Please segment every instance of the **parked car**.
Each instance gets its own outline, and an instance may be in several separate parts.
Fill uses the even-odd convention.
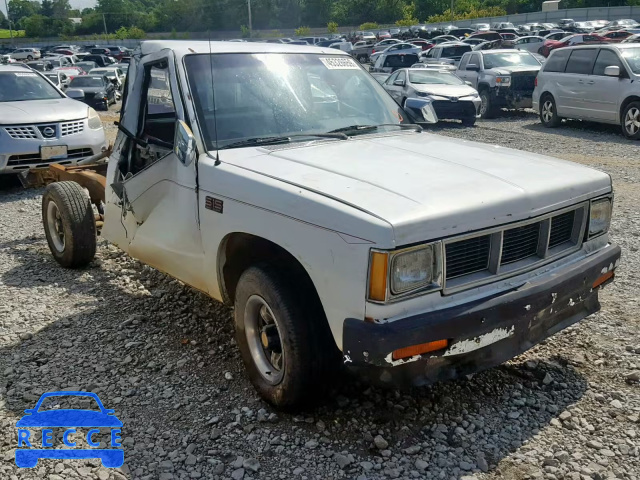
[[[623,40],[621,43],[636,43],[640,42],[640,34],[635,34],[633,35],[632,35]]]
[[[608,40],[601,36],[594,34],[577,34],[575,35],[570,35],[560,40],[546,40],[541,47],[539,53],[546,57],[547,57],[552,50],[565,47],[572,46],[594,44],[600,44],[608,42]]]
[[[109,110],[109,105],[116,103],[116,87],[105,75],[93,75],[89,74],[73,78],[69,84],[66,94],[70,97],[83,102],[91,106],[105,110]]]
[[[362,63],[369,61],[371,55],[374,47],[374,42],[370,41],[359,41],[353,44],[353,48],[351,54],[354,57]]]
[[[390,32],[385,30],[381,30],[383,31],[378,31],[376,34],[377,39],[380,40],[388,39],[392,38]]]
[[[89,52],[92,55],[101,55],[110,56],[111,52],[108,48],[104,47],[96,47],[91,49]]]
[[[78,267],[91,263],[97,246],[93,204],[105,205],[101,236],[130,255],[213,297],[233,305],[235,338],[250,381],[265,400],[280,407],[296,406],[326,390],[341,365],[383,384],[421,385],[498,365],[598,310],[600,287],[613,280],[621,251],[608,237],[613,191],[608,173],[542,156],[423,132],[410,121],[432,114],[429,101],[415,98],[402,110],[364,68],[342,51],[330,56],[311,47],[298,49],[285,45],[258,45],[242,53],[223,42],[189,41],[144,41],[133,61],[116,143],[94,202],[75,182],[51,183],[43,193],[43,226],[52,257],[63,266]],[[147,109],[150,83],[162,73],[181,94],[167,90],[167,102],[157,111]],[[61,212],[61,230],[50,213]],[[79,215],[69,215],[69,205],[78,206]]]
[[[464,126],[471,126],[475,124],[481,102],[477,91],[452,73],[433,69],[417,69],[410,68],[398,70],[389,76],[387,80],[382,84],[385,89],[401,106],[405,107],[407,99],[416,97],[430,99],[437,116],[438,120],[447,119],[461,120]]]
[[[502,37],[498,32],[492,31],[483,31],[481,32],[475,33],[469,36],[468,38],[473,39],[480,39],[486,41],[495,41],[497,40],[502,41]]]
[[[516,41],[519,37],[517,34],[509,32],[505,32],[499,31],[501,32],[498,32],[502,38],[502,46],[505,48],[512,47],[514,46]]]
[[[58,88],[62,90],[67,88],[70,81],[68,77],[64,72],[60,71],[53,71],[44,73],[44,76],[54,84]]]
[[[0,66],[0,144],[0,173],[16,173],[33,168],[45,167],[54,162],[66,165],[74,165],[78,160],[98,154],[106,148],[106,140],[101,120],[95,111],[66,97],[39,73],[21,65],[12,65]]]
[[[554,51],[539,74],[533,97],[533,107],[539,114],[543,125],[550,127],[557,127],[563,118],[573,118],[621,125],[623,134],[628,138],[640,140],[640,104],[638,84],[640,83],[640,44],[625,44],[575,47]]]
[[[100,67],[105,67],[116,63],[114,59],[105,55],[96,55],[90,54],[92,55],[86,55],[83,59],[83,61],[91,61],[95,63]]]
[[[491,25],[491,29],[493,30],[504,29],[515,29],[515,26],[510,22],[496,22]]]
[[[472,47],[486,42],[486,39],[469,37],[462,40],[461,39],[462,43],[466,43],[472,46]]]
[[[116,87],[116,90],[121,91],[125,81],[126,77],[124,71],[119,68],[114,66],[115,67],[109,67],[97,68],[93,69],[89,72],[89,75],[96,75],[103,76],[107,77],[110,82]]]
[[[421,62],[426,63],[449,63],[456,66],[464,53],[472,51],[472,46],[466,43],[460,42],[450,42],[437,45],[421,55]]]
[[[39,50],[32,48],[18,48],[10,54],[12,59],[19,60],[27,60],[29,61],[41,58],[41,53]]]
[[[589,22],[574,22],[574,23],[564,28],[565,31],[573,33],[592,33],[597,28]]]
[[[81,68],[85,73],[89,73],[92,69],[99,68],[97,64],[95,62],[91,61],[80,61],[82,62],[77,62],[74,67]]]
[[[410,53],[418,55],[422,52],[422,48],[416,45],[408,43],[400,43],[392,45],[386,47],[382,50],[377,51],[373,51],[370,57],[371,62],[375,64],[378,57],[383,54],[404,53]]]
[[[558,21],[558,25],[560,28],[564,28],[569,26],[574,23],[575,23],[575,20],[574,19],[566,18]]]
[[[411,40],[407,40],[407,42],[420,47],[421,48],[423,52],[428,50],[434,46],[436,44],[434,44],[427,40],[421,39],[409,39]]]
[[[616,30],[618,31],[613,31],[603,34],[602,37],[608,41],[612,43],[620,43],[625,39],[632,35],[632,33],[624,30]]]
[[[36,70],[42,72],[48,71],[53,69],[54,68],[50,61],[45,60],[29,61],[25,63],[27,66],[34,70]]]
[[[432,38],[430,41],[436,45],[447,42],[458,42],[459,38],[456,37],[451,35],[440,35]]]
[[[419,58],[417,54],[412,52],[399,51],[401,52],[384,52],[379,55],[370,70],[372,72],[392,73],[401,68],[408,68],[419,62]]]
[[[537,53],[543,44],[545,40],[543,37],[535,36],[524,36],[516,39],[513,45],[515,49],[528,51],[532,53]]]
[[[469,25],[471,26],[469,27],[477,32],[489,31],[490,29],[490,24],[486,23],[476,23]]]
[[[125,56],[129,56],[129,53],[127,49],[121,46],[108,46],[106,47],[109,51],[109,55],[119,61]]]
[[[531,107],[531,100],[535,84],[535,78],[542,65],[530,52],[506,49],[496,50],[476,51],[465,53],[460,62],[456,73],[461,79],[467,81],[478,90],[482,103],[480,110],[481,118],[493,118],[500,108],[512,108],[519,109]]]
[[[567,34],[567,32],[562,31],[560,32],[556,32],[550,33],[544,36],[545,41],[546,40],[560,40],[570,35],[571,34]]]
[[[69,79],[70,80],[78,76],[82,76],[86,75],[86,71],[85,73],[81,68],[77,67],[74,65],[75,66],[70,66],[60,67],[54,68],[54,71],[60,71],[66,74]]]
[[[52,65],[52,68],[69,67],[75,66],[71,61],[69,58],[63,56],[51,57],[46,56],[44,59],[45,60]]]
[[[632,19],[617,19],[619,20],[610,21],[609,26],[621,28],[636,28],[640,25],[639,24],[636,20]]]

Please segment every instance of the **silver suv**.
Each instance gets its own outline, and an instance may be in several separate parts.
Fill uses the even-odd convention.
[[[640,139],[640,44],[619,44],[617,45],[599,45],[572,47],[554,50],[537,77],[537,84],[533,96],[533,108],[539,113],[541,121],[547,127],[557,127],[563,118],[581,119],[604,123],[621,125],[623,134],[628,138],[636,140]]]
[[[38,72],[31,69],[25,65],[12,65],[0,66],[0,173],[15,173],[32,168],[47,167],[52,163],[71,165],[84,158],[97,154],[106,149],[106,140],[102,123],[96,111],[85,104],[69,98]]]

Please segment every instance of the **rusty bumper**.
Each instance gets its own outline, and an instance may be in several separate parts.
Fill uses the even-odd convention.
[[[422,385],[474,373],[500,364],[527,350],[550,336],[599,310],[598,288],[593,288],[594,282],[613,269],[622,254],[619,246],[610,245],[583,260],[514,289],[494,296],[454,307],[418,315],[386,323],[369,323],[355,319],[346,319],[343,326],[343,351],[346,364],[355,369],[373,383],[399,386]],[[443,339],[449,340],[449,348],[403,360],[393,361],[391,354],[396,349]]]

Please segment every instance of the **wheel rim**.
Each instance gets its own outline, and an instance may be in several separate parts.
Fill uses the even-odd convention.
[[[553,108],[553,103],[549,100],[548,100],[544,102],[542,109],[542,118],[545,123],[549,123],[552,119],[554,115]]]
[[[640,109],[635,107],[628,109],[625,119],[625,129],[629,135],[633,135],[637,134],[640,130]]]
[[[482,115],[486,114],[487,109],[488,97],[487,99],[486,95],[481,95],[481,104],[480,111],[481,115]]]
[[[264,380],[271,385],[277,385],[282,381],[285,369],[285,357],[277,320],[271,309],[265,300],[257,295],[253,295],[247,300],[244,316],[244,325],[248,346],[255,366]]]
[[[59,252],[64,251],[65,245],[65,240],[64,231],[61,214],[55,202],[50,200],[47,207],[47,227],[55,249]]]

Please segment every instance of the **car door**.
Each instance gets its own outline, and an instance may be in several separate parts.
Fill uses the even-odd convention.
[[[397,103],[401,104],[403,97],[405,87],[406,83],[406,70],[399,70],[393,74],[397,74],[387,86],[387,90]]]
[[[590,112],[591,118],[606,122],[617,123],[619,119],[620,92],[625,90],[625,84],[630,82],[629,76],[623,64],[614,50],[606,48],[601,48],[598,53],[593,68],[592,75],[586,81],[586,95],[585,102]],[[607,66],[617,66],[620,70],[622,76],[618,77],[605,76],[604,71]]]
[[[568,60],[563,79],[563,103],[566,109],[567,115],[573,118],[590,118],[591,113],[587,97],[589,88],[590,77],[593,67],[598,49],[596,48],[578,48],[572,50]]]
[[[388,93],[395,99],[394,92],[394,86],[393,84],[397,78],[400,72],[401,71],[397,71],[393,73],[383,82],[383,86]]]
[[[536,38],[529,38],[527,43],[525,47],[526,50],[532,53],[537,53],[540,48],[542,45],[542,39]]]
[[[199,226],[196,160],[182,164],[174,150],[176,123],[179,119],[187,123],[178,85],[173,52],[164,50],[148,56],[132,67],[125,108],[121,117],[120,130],[109,164],[106,195],[107,207],[104,236],[134,257],[195,287],[207,291],[202,265],[204,256]]]
[[[482,64],[481,55],[478,53],[471,53],[467,64],[465,68],[465,76],[464,80],[469,82],[473,88],[478,89],[478,82],[479,72],[478,70],[482,70]]]

